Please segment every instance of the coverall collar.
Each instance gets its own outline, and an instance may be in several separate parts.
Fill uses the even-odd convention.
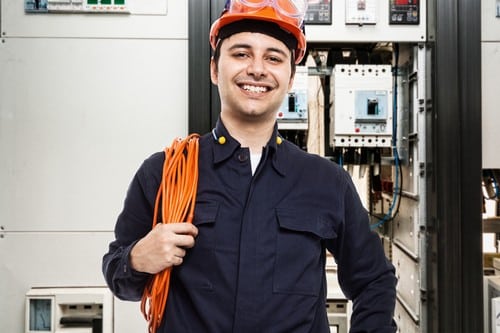
[[[213,146],[213,162],[216,164],[228,159],[235,151],[241,147],[240,143],[230,135],[221,120],[220,117],[217,121],[216,126],[212,131],[213,138],[215,142]],[[264,148],[263,155],[266,159],[271,157],[273,167],[280,175],[284,176],[286,172],[285,168],[286,164],[286,157],[283,150],[279,147],[284,145],[284,139],[279,135],[277,123],[275,121],[273,132],[270,139]],[[219,138],[224,137],[225,142],[220,144]]]

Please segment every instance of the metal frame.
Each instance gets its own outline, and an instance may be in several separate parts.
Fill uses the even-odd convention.
[[[430,245],[437,261],[433,278],[437,283],[436,299],[431,300],[434,320],[439,322],[428,332],[483,332],[483,300],[482,237],[481,154],[481,49],[480,45],[481,31],[481,2],[476,0],[435,0],[435,43],[433,53],[433,117],[431,123],[433,139],[432,144],[432,164],[427,166],[427,173],[432,180],[427,192],[432,192],[429,216],[435,223],[434,242]]]
[[[190,133],[194,132],[202,134],[211,130],[217,120],[220,108],[220,103],[216,86],[212,85],[210,78],[210,66],[211,48],[209,42],[209,32],[212,21],[218,17],[224,5],[224,0],[213,0],[209,1],[189,0],[189,7],[188,12],[189,18],[189,40],[188,44],[189,50],[189,81],[188,85],[189,93],[189,121],[188,128]]]
[[[430,269],[428,251],[428,237],[427,228],[429,222],[427,216],[427,184],[426,177],[427,153],[433,141],[428,140],[426,119],[428,112],[426,105],[429,81],[426,79],[429,61],[426,57],[428,50],[425,43],[403,45],[399,44],[400,55],[398,69],[398,132],[397,146],[401,169],[401,175],[402,184],[397,214],[392,224],[392,261],[396,267],[397,275],[399,279],[397,290],[398,303],[396,307],[395,316],[400,332],[422,333],[428,332],[429,320],[428,296],[432,286],[427,279]]]
[[[211,88],[209,62],[211,51],[208,39],[210,24],[210,16],[206,13],[210,13],[211,1],[189,0],[188,7],[189,24],[188,29],[188,53],[189,57],[188,62],[189,69],[188,96],[188,102],[189,106],[188,115],[188,129],[190,133],[204,133],[208,131],[210,127],[212,105],[210,104],[211,98]]]

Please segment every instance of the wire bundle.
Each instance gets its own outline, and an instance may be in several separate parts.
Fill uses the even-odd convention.
[[[163,165],[162,178],[155,201],[153,220],[153,229],[156,225],[158,220],[158,213],[161,208],[162,219],[162,223],[176,223],[184,221],[192,224],[193,219],[198,177],[198,168],[199,134],[192,134],[183,139],[179,138],[175,139],[170,147],[164,148],[165,160]],[[145,287],[141,302],[141,311],[148,322],[150,333],[155,333],[161,322],[167,301],[172,267],[168,267],[154,276]]]

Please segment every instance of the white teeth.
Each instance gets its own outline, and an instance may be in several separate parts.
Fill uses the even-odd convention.
[[[247,85],[243,85],[242,88],[245,90],[256,93],[262,93],[267,91],[267,89],[266,87],[258,86]]]

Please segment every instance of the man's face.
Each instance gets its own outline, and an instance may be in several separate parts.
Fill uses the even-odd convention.
[[[219,60],[217,64],[212,60],[211,65],[211,81],[218,86],[221,100],[222,112],[228,115],[249,121],[262,120],[274,120],[277,112],[287,93],[291,88],[293,81],[291,65],[291,52],[283,42],[265,34],[246,32],[242,32],[230,36],[222,41]]]

